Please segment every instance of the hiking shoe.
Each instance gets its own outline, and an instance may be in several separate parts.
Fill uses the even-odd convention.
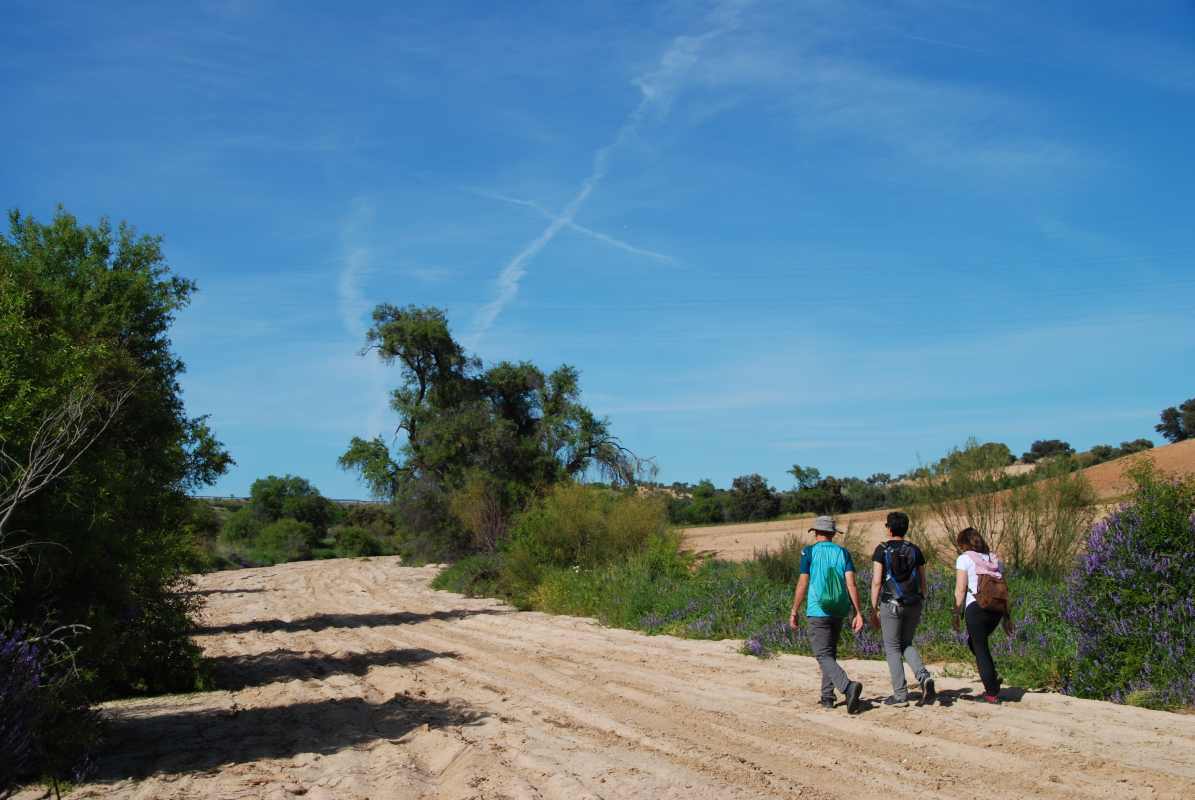
[[[848,714],[854,715],[858,713],[859,709],[860,699],[863,687],[861,683],[857,681],[852,681],[848,683],[845,691]]]
[[[822,698],[819,702],[820,706],[825,709],[830,709],[834,708],[835,704],[835,698]]]
[[[1002,703],[998,695],[994,694],[990,694],[985,693],[981,697],[982,702],[985,702],[989,704],[998,705]]]
[[[894,696],[889,696],[883,700],[883,705],[895,707],[907,707],[909,704],[908,698],[900,699]]]
[[[931,677],[922,682],[922,695],[916,702],[916,706],[921,706],[933,704],[936,699],[937,695],[934,679]]]

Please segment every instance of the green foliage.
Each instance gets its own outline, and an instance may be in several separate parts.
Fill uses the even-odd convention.
[[[350,525],[333,528],[334,542],[334,554],[339,557],[361,557],[386,555],[393,551],[391,544],[368,529]]]
[[[980,444],[972,440],[962,449],[955,449],[949,452],[938,464],[939,469],[946,471],[959,468],[968,469],[981,465],[986,468],[995,468],[1007,466],[1013,464],[1016,460],[1008,445],[992,442]],[[1035,442],[1034,447],[1049,443]]]
[[[1160,422],[1155,426],[1155,430],[1170,442],[1174,443],[1195,437],[1195,398],[1190,398],[1176,407],[1168,407],[1160,412]]]
[[[139,237],[127,225],[86,227],[61,210],[48,225],[12,213],[10,233],[0,239],[0,439],[9,453],[25,453],[40,423],[75,396],[100,398],[114,409],[114,398],[126,397],[106,428],[64,476],[17,508],[1,546],[27,546],[28,559],[4,578],[0,623],[40,627],[48,614],[57,624],[84,624],[90,629],[78,639],[77,661],[92,699],[127,693],[192,689],[198,683],[198,650],[187,637],[196,600],[179,593],[195,547],[187,492],[213,481],[232,463],[202,419],[186,417],[177,381],[184,366],[172,352],[168,333],[175,314],[188,304],[195,285],[169,273],[157,238]]]
[[[1073,455],[1075,451],[1069,444],[1062,440],[1053,439],[1049,440],[1038,440],[1033,442],[1029,451],[1023,454],[1022,459],[1025,463],[1036,463],[1042,460],[1055,457]]]
[[[799,576],[802,550],[806,542],[797,534],[789,534],[782,542],[779,548],[775,549],[766,548],[755,551],[752,560],[746,563],[746,573],[757,575],[771,582],[791,586],[795,586]]]
[[[812,488],[820,482],[821,478],[820,470],[814,467],[803,467],[799,465],[795,465],[787,472],[792,475],[798,489],[807,489]]]
[[[251,487],[249,509],[263,522],[274,522],[284,518],[294,519],[309,524],[321,538],[325,534],[333,514],[332,505],[306,479],[291,475],[280,477],[271,475],[254,481]]]
[[[380,540],[387,540],[395,535],[394,516],[392,509],[386,506],[378,504],[350,505],[344,512],[344,524],[365,529],[373,536]]]
[[[266,525],[249,544],[247,552],[252,561],[261,565],[269,565],[311,559],[313,548],[319,544],[320,538],[313,525],[290,518],[283,518]]]
[[[1153,448],[1153,443],[1148,439],[1140,438],[1135,440],[1123,442],[1118,447],[1102,444],[1093,446],[1087,453],[1079,455],[1079,466],[1084,467],[1090,466],[1148,450]]]
[[[502,558],[498,553],[484,553],[465,557],[440,572],[432,582],[432,588],[454,592],[471,597],[488,597],[499,596],[503,593],[501,588]]]
[[[262,519],[252,508],[245,506],[229,514],[224,522],[222,530],[223,538],[232,543],[245,543],[250,542],[257,538],[264,526]]]
[[[1004,502],[1002,523],[992,540],[998,545],[998,551],[1012,566],[1032,572],[1057,576],[1067,574],[1073,567],[1084,537],[1094,521],[1097,494],[1082,472],[1069,470],[1067,464],[1059,463],[1052,467],[1038,467],[1041,474],[1038,480],[1013,488]]]
[[[1068,690],[1078,695],[1156,706],[1189,706],[1195,703],[1195,526],[1195,479],[1179,480],[1158,474],[1149,462],[1136,465],[1130,473],[1136,487],[1126,503],[1092,528],[1077,569],[1071,577],[1065,618],[1079,633],[1077,656],[1068,681]]]
[[[631,483],[645,464],[628,452],[610,432],[608,424],[580,403],[579,372],[567,364],[547,374],[528,362],[501,362],[486,369],[453,339],[444,312],[436,308],[398,307],[386,304],[375,308],[366,349],[376,352],[385,364],[398,364],[403,382],[392,394],[392,407],[400,418],[400,431],[405,434],[398,453],[393,455],[383,440],[354,438],[340,460],[341,467],[357,471],[376,496],[393,500],[400,511],[404,553],[420,560],[496,547],[511,517],[528,497],[562,481],[579,478],[593,468],[620,484]]]
[[[723,518],[723,512],[722,505],[719,501],[713,483],[707,479],[700,482],[694,489],[692,493],[692,501],[687,513],[688,521],[694,524],[705,524],[721,522]]]
[[[852,484],[853,479],[838,479],[831,475],[817,480],[816,484],[803,486],[785,495],[782,501],[782,509],[788,514],[834,514],[845,513],[852,510],[852,502],[846,493],[848,487],[861,488],[858,483]]]
[[[780,497],[760,474],[751,474],[735,478],[726,502],[725,513],[727,519],[734,522],[753,521],[771,519],[779,515],[781,508]]]
[[[566,483],[558,485],[538,503],[516,517],[504,554],[503,575],[504,588],[515,600],[526,600],[540,583],[545,573],[553,568],[587,569],[625,557],[644,548],[652,537],[663,535],[668,526],[664,502],[657,497],[629,494],[578,484]]]
[[[710,480],[706,479],[698,483],[687,496],[680,494],[670,497],[668,504],[668,516],[670,521],[677,524],[700,525],[720,523],[724,520],[722,496]],[[685,487],[676,487],[674,491],[683,491]]]
[[[1093,519],[1096,493],[1070,457],[1053,457],[1043,462],[1030,475],[1010,476],[1004,473],[1003,457],[971,440],[922,474],[909,488],[915,514],[934,519],[948,540],[919,543],[925,550],[950,552],[954,547],[948,537],[970,526],[982,532],[991,547],[1014,568],[1055,575],[1064,574],[1070,569],[1081,540]]]

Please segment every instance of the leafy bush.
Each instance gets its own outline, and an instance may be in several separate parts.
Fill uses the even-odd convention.
[[[356,557],[379,556],[387,554],[389,548],[385,546],[384,542],[367,529],[354,526],[338,526],[331,531],[334,537],[334,554],[339,557]]]
[[[228,541],[234,543],[247,543],[255,540],[265,525],[259,516],[249,507],[245,506],[229,514],[223,524],[222,535]]]
[[[323,538],[333,515],[332,504],[313,486],[305,479],[289,474],[282,477],[272,475],[255,480],[250,489],[250,502],[248,507],[262,522],[274,522],[287,517],[309,524],[315,531],[318,538]]]
[[[487,553],[469,556],[442,570],[432,582],[433,588],[454,592],[471,597],[492,597],[501,595],[500,581],[502,564],[501,556]]]
[[[248,547],[248,554],[254,562],[263,565],[272,565],[294,561],[311,559],[312,549],[319,543],[319,538],[313,526],[308,523],[288,518],[284,518],[265,526]]]
[[[723,504],[720,498],[720,493],[711,481],[707,479],[699,482],[691,491],[688,497],[682,496],[671,497],[668,502],[668,511],[669,521],[678,524],[700,525],[721,523],[724,519]]]
[[[933,518],[945,534],[943,541],[918,542],[928,552],[953,550],[949,537],[968,526],[981,531],[991,546],[1014,568],[1060,575],[1068,573],[1082,539],[1092,520],[1096,495],[1091,485],[1069,457],[1054,457],[1039,465],[1031,475],[1006,476],[1003,453],[970,441],[962,450],[956,450],[923,473],[913,482],[912,495],[916,502],[915,513]]]
[[[765,548],[754,552],[753,559],[747,563],[747,570],[775,583],[795,585],[800,573],[801,554],[805,543],[797,534],[789,534],[776,550]]]
[[[517,486],[510,486],[478,470],[471,470],[468,475],[463,486],[452,494],[449,503],[452,514],[472,536],[472,549],[481,552],[493,552],[505,538],[509,521],[509,509],[513,504],[513,496],[517,494]]]
[[[343,518],[344,524],[365,529],[380,540],[387,540],[395,535],[394,512],[388,505],[376,504],[349,505],[345,510]]]
[[[53,780],[76,779],[85,774],[99,731],[98,718],[89,710],[82,695],[80,683],[72,670],[65,668],[72,654],[64,643],[55,644],[37,637],[29,637],[22,628],[0,633],[0,754],[0,796],[4,796],[21,782],[46,775]]]
[[[511,536],[504,552],[503,580],[506,591],[517,600],[525,600],[539,584],[543,575],[552,568],[591,568],[642,550],[653,535],[661,535],[668,527],[664,501],[656,496],[625,494],[606,489],[578,484],[559,484],[545,497],[515,519]]]
[[[1076,695],[1140,704],[1173,706],[1195,704],[1195,480],[1180,481],[1159,475],[1147,461],[1130,471],[1135,487],[1128,502],[1091,529],[1080,564],[1070,579],[1064,617],[1078,633],[1078,652],[1065,689]]]
[[[43,421],[79,395],[122,398],[92,444],[65,474],[19,506],[8,521],[7,546],[22,546],[30,557],[0,582],[0,627],[38,629],[49,616],[61,625],[87,625],[76,641],[78,666],[91,699],[130,693],[194,689],[199,681],[197,651],[189,641],[193,606],[176,592],[194,554],[188,493],[215,480],[231,461],[202,419],[187,417],[178,382],[184,366],[172,350],[168,332],[176,314],[187,306],[195,284],[171,273],[157,238],[139,236],[128,226],[83,226],[61,209],[47,225],[12,213],[9,234],[0,237],[0,369],[5,387],[0,400],[0,438],[9,454],[27,453]]]

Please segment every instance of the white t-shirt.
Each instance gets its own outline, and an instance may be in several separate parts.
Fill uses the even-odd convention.
[[[979,553],[974,551],[969,551],[959,555],[956,561],[956,569],[966,571],[968,588],[965,599],[964,607],[968,606],[975,601],[978,588],[978,574],[975,566],[971,558],[972,555],[978,558],[984,559],[993,565],[996,570],[1001,571],[1002,566],[998,557]]]

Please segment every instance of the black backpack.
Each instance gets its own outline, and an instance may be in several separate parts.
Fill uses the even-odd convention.
[[[891,598],[900,605],[916,605],[922,602],[919,570],[916,561],[916,548],[904,541],[884,543],[884,565],[886,573],[885,585]]]

